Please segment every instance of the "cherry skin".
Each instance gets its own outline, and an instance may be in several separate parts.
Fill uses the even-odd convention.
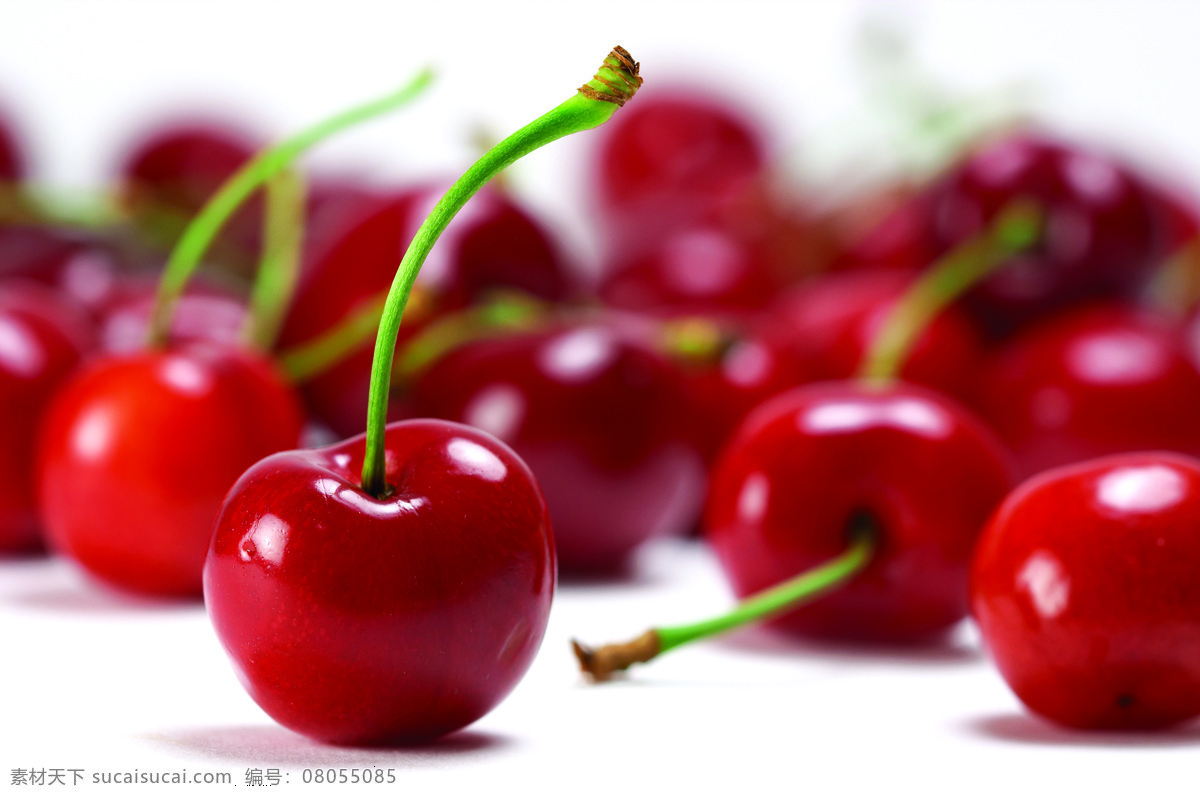
[[[702,460],[685,427],[685,400],[676,370],[637,336],[623,330],[616,320],[566,324],[541,332],[475,342],[455,350],[432,366],[418,381],[411,400],[413,414],[460,421],[488,431],[514,448],[538,477],[552,515],[559,560],[564,572],[607,573],[621,569],[636,546],[657,535],[682,531],[694,517],[700,501],[704,477]]]
[[[981,410],[1014,452],[1025,474],[1111,454],[1142,450],[1175,450],[1200,457],[1200,374],[1188,351],[1182,332],[1173,322],[1155,316],[1153,312],[1106,304],[1078,310],[1030,328],[1002,348],[984,371],[980,393]]]
[[[1200,461],[1170,453],[1140,453],[1107,457],[1041,473],[1017,488],[996,512],[981,539],[971,570],[971,608],[986,646],[1008,684],[1027,707],[1043,717],[1069,727],[1091,729],[1137,729],[1166,727],[1200,715],[1200,585],[1195,578],[1200,566]]]
[[[810,380],[846,379],[856,375],[888,315],[916,278],[915,273],[896,269],[873,269],[823,275],[791,289],[777,299],[763,316],[759,334]],[[952,307],[938,314],[916,341],[901,370],[900,377],[909,382],[925,385],[967,402],[974,395],[977,365],[984,355],[981,336],[969,318],[961,310]]]
[[[948,251],[984,230],[1010,203],[1020,200],[1037,202],[1044,217],[1040,245],[1028,254],[1011,260],[967,296],[967,305],[991,330],[1002,332],[1081,300],[1109,297],[1133,298],[1145,287],[1164,253],[1166,226],[1159,205],[1137,176],[1116,161],[1065,143],[1028,133],[1006,137],[972,154],[930,191],[930,226],[939,254]]]
[[[714,102],[709,96],[669,90],[656,95],[650,88],[606,127],[597,153],[594,181],[598,211],[610,220],[604,229],[622,232],[619,239],[608,243],[608,250],[635,254],[671,231],[713,219],[748,190],[762,173],[767,156],[756,125],[733,108]]]
[[[94,334],[83,311],[67,303],[49,288],[7,279],[0,283],[0,555],[33,552],[42,549],[41,526],[36,509],[35,491],[32,477],[36,431],[45,408],[56,391],[90,348]]]
[[[247,467],[266,455],[297,446],[303,418],[297,400],[269,363],[252,354],[204,343],[98,359],[63,387],[48,411],[39,446],[37,475],[39,504],[50,543],[96,577],[123,589],[159,596],[198,596],[201,590],[201,570],[216,516],[224,495]]]
[[[550,236],[533,217],[497,192],[481,192],[449,226],[420,274],[400,337],[402,343],[436,313],[476,302],[498,287],[515,288],[549,300],[561,300],[575,293],[574,281]],[[341,232],[307,255],[304,274],[279,340],[282,349],[310,341],[386,291],[415,231],[439,193],[424,187],[381,197],[344,224]],[[364,430],[373,338],[333,367],[305,382],[302,388],[311,411],[340,435],[352,435]]]
[[[877,548],[868,566],[846,586],[769,624],[787,632],[807,636],[894,641],[915,640],[943,633],[967,614],[967,568],[976,539],[988,517],[1014,483],[1010,457],[991,431],[951,400],[923,388],[900,384],[871,388],[857,382],[827,382],[800,387],[775,397],[753,411],[726,448],[713,473],[705,517],[705,532],[737,594],[745,598],[843,554],[855,530],[866,527]]]
[[[390,424],[385,433],[386,479],[392,493],[380,500],[364,492],[358,482],[363,465],[365,435],[319,450],[283,452],[256,463],[236,482],[221,511],[204,571],[205,600],[220,641],[234,662],[240,679],[257,703],[281,725],[319,740],[346,744],[411,743],[427,741],[469,725],[498,704],[523,676],[537,652],[546,627],[556,580],[555,550],[546,505],[531,471],[510,448],[479,430],[435,419]]]
[[[23,178],[25,170],[23,157],[12,127],[3,116],[0,116],[0,182],[17,182]]]
[[[611,307],[653,313],[737,315],[765,307],[782,287],[783,283],[763,249],[716,226],[699,226],[672,233],[638,256],[615,267],[603,278],[599,292],[602,299]]]

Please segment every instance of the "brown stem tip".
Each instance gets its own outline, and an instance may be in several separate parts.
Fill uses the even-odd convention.
[[[605,59],[603,63],[591,81],[582,86],[578,91],[586,97],[622,106],[632,97],[644,81],[639,75],[640,63],[634,60],[628,51],[617,45]]]
[[[594,650],[572,639],[572,646],[581,668],[591,681],[598,683],[605,682],[634,664],[647,662],[657,656],[661,651],[661,645],[657,632],[650,630],[630,642],[619,644],[607,645]]]

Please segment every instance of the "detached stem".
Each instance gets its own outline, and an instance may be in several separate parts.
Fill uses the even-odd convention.
[[[572,645],[582,670],[594,681],[601,682],[637,663],[644,663],[672,649],[697,640],[708,638],[745,625],[779,616],[821,597],[844,585],[868,565],[875,549],[874,537],[860,533],[842,555],[783,583],[752,596],[726,614],[695,623],[671,627],[654,628],[628,643],[605,646],[594,650],[573,640]]]
[[[879,333],[875,337],[860,369],[860,377],[870,380],[890,380],[898,374],[913,346],[932,320],[966,291],[1016,255],[1035,244],[1041,233],[1041,212],[1033,202],[1015,201],[1002,211],[990,228],[966,242],[931,266],[905,293],[892,310]]]
[[[174,308],[188,280],[197,267],[211,243],[228,219],[262,184],[286,169],[304,152],[321,141],[351,127],[402,107],[420,95],[432,81],[432,72],[426,69],[398,91],[323,121],[259,153],[227,180],[185,229],[168,259],[159,287],[147,335],[147,346],[161,347],[166,341]]]
[[[265,351],[270,350],[277,336],[293,294],[298,275],[305,221],[305,181],[293,170],[286,170],[270,179],[267,185],[267,196],[263,251],[251,295],[249,314],[243,333],[243,339]]]
[[[387,298],[376,341],[370,388],[365,459],[362,478],[363,490],[380,498],[388,493],[385,478],[384,445],[387,405],[394,353],[403,311],[419,270],[439,236],[464,204],[499,172],[520,158],[549,143],[567,135],[596,127],[608,120],[619,107],[632,97],[642,82],[638,74],[639,66],[623,48],[617,47],[608,55],[593,79],[583,86],[570,99],[510,136],[491,149],[463,174],[441,199],[416,233],[400,264]]]

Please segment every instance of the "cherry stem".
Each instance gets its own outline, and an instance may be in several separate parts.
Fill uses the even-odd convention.
[[[268,180],[263,250],[250,298],[249,315],[242,334],[245,341],[265,351],[270,350],[277,336],[293,295],[298,275],[305,221],[305,203],[306,191],[304,179],[295,171],[286,170]]]
[[[389,492],[385,477],[384,444],[388,398],[395,347],[404,309],[419,270],[439,236],[464,204],[502,170],[520,158],[547,144],[570,134],[594,128],[607,121],[617,109],[632,97],[642,83],[638,65],[622,47],[616,47],[606,58],[594,77],[565,102],[506,138],[486,153],[457,180],[440,200],[415,234],[397,271],[386,301],[376,340],[369,393],[366,448],[362,479],[364,492],[382,498]]]
[[[630,642],[592,649],[572,639],[572,645],[582,671],[594,682],[604,682],[636,663],[644,663],[676,647],[723,633],[756,622],[767,620],[788,613],[845,585],[868,565],[875,551],[875,538],[872,532],[857,530],[849,547],[838,557],[782,583],[752,596],[725,614],[695,623],[678,626],[653,628]]]
[[[508,334],[533,330],[545,321],[548,311],[546,304],[520,292],[507,292],[498,294],[486,302],[440,318],[427,326],[403,348],[393,367],[392,386],[410,384],[447,354],[465,344]]]
[[[147,335],[147,347],[160,347],[166,343],[175,306],[188,281],[216,236],[233,213],[264,183],[289,168],[296,159],[311,147],[340,132],[400,108],[420,96],[432,81],[432,72],[425,68],[400,90],[327,119],[287,139],[261,151],[226,180],[184,230],[169,257],[161,279]]]
[[[1041,233],[1042,215],[1038,206],[1030,201],[1017,200],[1005,208],[988,229],[967,241],[936,262],[919,277],[894,306],[872,343],[860,369],[860,377],[869,380],[890,380],[897,376],[916,342],[933,319],[971,287],[1038,241]]]

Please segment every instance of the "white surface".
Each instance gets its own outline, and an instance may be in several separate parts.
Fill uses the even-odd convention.
[[[226,796],[234,790],[199,786],[109,791],[89,784],[74,790],[9,786],[12,768],[80,768],[91,772],[142,769],[229,770],[240,784],[247,768],[281,768],[291,781],[271,795],[431,797],[787,796],[792,797],[1158,797],[1195,795],[1196,726],[1164,736],[1100,737],[1060,733],[1025,716],[964,628],[962,646],[927,653],[787,647],[755,634],[678,651],[619,686],[588,687],[579,679],[565,643],[572,634],[597,642],[720,610],[728,600],[723,584],[703,552],[668,544],[647,553],[640,581],[630,585],[561,588],[543,652],[514,696],[468,732],[418,751],[356,751],[321,747],[271,724],[239,687],[200,608],[133,604],[97,591],[58,562],[0,563],[0,792],[1,796]],[[702,74],[729,69],[723,88],[768,111],[781,153],[803,152],[815,141],[831,153],[858,100],[850,55],[851,36],[870,5],[859,3],[492,3],[127,1],[4,0],[0,5],[0,97],[26,124],[42,180],[62,186],[96,186],[138,118],[216,98],[271,133],[291,130],[330,111],[387,90],[432,60],[443,75],[437,90],[412,111],[354,133],[314,157],[322,165],[356,164],[378,178],[458,171],[471,155],[468,130],[475,122],[504,134],[566,96],[618,41],[640,58],[648,82],[695,65]],[[915,42],[927,68],[954,87],[971,92],[1032,78],[1042,119],[1106,142],[1184,179],[1200,177],[1200,103],[1194,102],[1200,6],[1176,2],[1080,2],[909,3]],[[517,188],[586,241],[578,209],[586,136],[532,156],[516,173]],[[343,789],[300,785],[302,769],[324,766],[394,766],[397,784]]]
[[[95,771],[228,771],[242,793],[247,768],[280,769],[289,783],[267,790],[271,795],[329,797],[333,787],[303,784],[303,770],[321,767],[395,768],[395,785],[341,787],[336,796],[447,797],[594,797],[627,796],[947,797],[1026,797],[1190,797],[1200,727],[1159,735],[1083,735],[1059,731],[1026,716],[979,651],[969,627],[948,645],[920,652],[795,645],[760,632],[677,650],[614,685],[590,686],[581,679],[566,644],[573,635],[595,643],[634,635],[650,624],[684,622],[725,607],[726,589],[708,554],[695,543],[665,542],[651,546],[640,563],[640,579],[620,586],[561,586],[541,654],[523,683],[497,710],[461,734],[418,750],[358,750],[318,745],[275,726],[240,689],[200,607],[138,604],[87,585],[65,563],[0,563],[0,627],[5,641],[0,780],[6,798],[50,790],[9,786],[12,768],[82,768],[87,782]],[[182,786],[150,791],[156,796],[233,795],[233,787]],[[131,790],[85,783],[74,796],[135,796]]]

